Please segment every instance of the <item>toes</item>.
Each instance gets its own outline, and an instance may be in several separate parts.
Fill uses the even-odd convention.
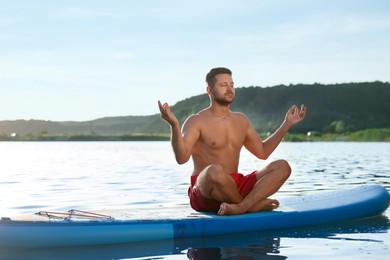
[[[274,209],[278,208],[280,205],[279,201],[275,200],[273,200],[272,207]]]
[[[220,206],[219,211],[218,210],[217,215],[221,215],[219,216],[225,215],[225,209],[226,211],[225,206],[225,205],[223,202]]]

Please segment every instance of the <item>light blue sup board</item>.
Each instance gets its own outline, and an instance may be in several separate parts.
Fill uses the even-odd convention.
[[[41,220],[15,220],[4,218],[0,221],[0,247],[56,247],[116,244],[180,238],[210,236],[258,231],[274,230],[327,224],[332,223],[372,217],[382,214],[388,207],[390,202],[389,192],[383,187],[378,185],[368,185],[346,190],[326,192],[321,192],[311,195],[298,196],[279,199],[282,208],[274,211],[254,213],[232,216],[218,216],[214,214],[200,213],[188,217],[176,218],[139,219],[119,220],[115,219],[101,220],[63,220],[59,221]]]

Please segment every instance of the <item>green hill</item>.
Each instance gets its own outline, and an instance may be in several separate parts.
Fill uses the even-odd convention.
[[[232,110],[243,112],[248,116],[257,130],[261,133],[272,132],[280,125],[288,108],[293,104],[299,105],[303,103],[307,106],[308,112],[305,120],[291,129],[291,133],[305,133],[309,131],[324,133],[336,133],[353,132],[373,128],[390,128],[390,84],[381,82],[367,82],[365,83],[354,83],[323,85],[324,84],[298,85],[282,85],[271,87],[245,87],[236,89],[236,98],[232,106]],[[159,114],[145,116],[108,117],[84,122],[59,122],[39,120],[28,120],[0,121],[0,135],[8,136],[14,133],[20,136],[33,135],[126,135],[140,133],[149,134],[153,133],[160,134],[169,133],[169,126],[160,119]],[[209,99],[206,93],[183,100],[172,106],[172,110],[178,118],[181,123],[191,114],[209,106]]]
[[[265,88],[257,87],[236,88],[236,98],[232,106],[232,110],[243,112],[248,116],[257,130],[261,133],[273,131],[278,127],[284,118],[285,114],[289,107],[296,103],[299,107],[302,103],[307,106],[308,112],[304,121],[294,127],[290,132],[301,133],[305,133],[309,131],[316,131],[326,133],[338,133],[368,129],[373,128],[385,128],[390,127],[390,83],[372,82],[368,83],[356,83],[325,85],[320,84],[304,85],[303,84],[287,86],[283,85]],[[172,110],[182,123],[188,115],[208,106],[209,100],[206,93],[180,102],[173,106]]]

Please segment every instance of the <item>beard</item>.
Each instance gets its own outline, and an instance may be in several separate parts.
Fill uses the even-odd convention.
[[[224,106],[228,106],[233,102],[235,97],[233,93],[232,92],[233,97],[231,98],[227,98],[224,96],[214,95],[214,98],[215,102],[219,104],[220,105]]]

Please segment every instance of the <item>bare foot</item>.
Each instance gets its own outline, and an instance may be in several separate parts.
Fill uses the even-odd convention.
[[[274,199],[266,199],[255,205],[250,209],[247,211],[250,212],[269,211],[271,211],[278,208],[280,204],[278,200]]]
[[[236,215],[245,213],[245,210],[243,210],[237,205],[239,204],[231,204],[224,202],[220,205],[220,208],[217,214],[221,216],[224,215]]]
[[[271,211],[279,207],[280,204],[278,200],[272,199],[266,199],[257,204],[247,211],[243,209],[237,204],[222,203],[219,210],[217,214],[221,216],[224,215],[234,215],[243,214],[247,212]]]

